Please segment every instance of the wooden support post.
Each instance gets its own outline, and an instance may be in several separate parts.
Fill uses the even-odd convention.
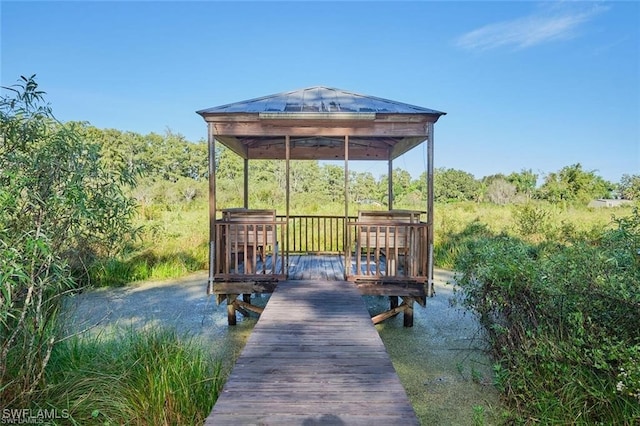
[[[215,155],[215,136],[213,124],[209,123],[208,128],[208,155],[209,191],[209,268],[208,277],[207,294],[210,295],[213,293],[213,288],[215,268],[215,250],[216,232],[215,228],[216,212],[216,178]]]
[[[403,316],[403,323],[404,327],[413,327],[413,313],[414,309],[413,307],[414,303],[414,299],[411,297],[407,297],[403,298],[403,305],[406,305]]]
[[[285,201],[286,205],[285,212],[285,234],[283,244],[284,253],[282,258],[283,262],[283,272],[288,279],[289,271],[289,240],[290,200],[290,166],[291,146],[290,135],[285,135],[285,158],[286,180],[286,194]],[[274,271],[276,266],[274,265]]]
[[[398,296],[389,296],[390,304],[390,309],[392,310],[398,307]]]
[[[350,274],[350,239],[348,222],[349,210],[349,136],[345,134],[344,141],[344,161],[345,159],[344,168],[345,177],[344,185],[345,183],[344,200],[345,208],[344,212],[343,245],[344,249],[349,251],[345,258],[346,259],[344,271],[344,279],[347,280],[347,278]]]
[[[235,302],[238,295],[236,294],[228,294],[227,297],[227,309],[228,321],[228,325],[236,325],[237,322],[236,317],[236,304]]]
[[[243,294],[242,297],[243,302],[248,303],[252,302],[251,301],[251,294]]]
[[[248,202],[249,198],[248,190],[249,192],[249,161],[248,159],[244,159],[244,168],[243,172],[244,182],[243,191],[244,197],[243,204],[245,209],[249,208]]]
[[[434,240],[434,122],[429,122],[426,129],[428,134],[427,145],[427,225],[427,254],[428,258],[427,273],[427,295],[433,297],[435,293],[434,288],[434,267],[433,262]]]
[[[389,155],[388,166],[388,189],[387,187],[388,193],[388,209],[389,211],[393,210],[393,203],[394,199],[393,192],[393,160],[391,159],[391,155]]]

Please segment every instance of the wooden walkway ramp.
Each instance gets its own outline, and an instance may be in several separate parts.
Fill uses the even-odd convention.
[[[205,425],[419,425],[416,416],[372,321],[360,294],[353,284],[342,281],[281,281],[273,294],[247,342]]]

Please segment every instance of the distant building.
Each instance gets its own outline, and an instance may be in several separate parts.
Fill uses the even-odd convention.
[[[596,200],[592,200],[588,205],[588,207],[599,208],[605,208],[618,207],[626,205],[630,205],[635,202],[631,200],[617,199],[598,199]]]

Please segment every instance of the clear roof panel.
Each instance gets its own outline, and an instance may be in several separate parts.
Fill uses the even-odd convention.
[[[309,88],[262,97],[197,111],[198,114],[217,113],[305,112],[344,112],[355,113],[362,112],[373,113],[426,114],[444,115],[439,111],[394,101],[321,86]]]

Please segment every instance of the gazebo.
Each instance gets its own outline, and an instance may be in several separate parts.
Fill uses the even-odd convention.
[[[411,325],[413,301],[425,305],[425,297],[432,295],[433,275],[433,216],[434,124],[444,112],[332,88],[317,86],[196,111],[208,124],[209,166],[209,272],[207,292],[217,296],[218,302],[227,301],[230,324],[235,324],[235,310],[261,312],[250,303],[250,294],[274,291],[278,281],[293,278],[288,257],[293,253],[334,253],[344,265],[343,280],[355,282],[363,293],[390,296],[390,310],[374,318],[374,323],[404,311],[406,325]],[[289,174],[291,160],[344,160],[345,178],[344,217],[310,218],[290,215]],[[360,211],[357,217],[349,217],[349,161],[377,160],[389,163],[388,212]],[[427,141],[427,202],[424,211],[394,210],[393,205],[392,178],[393,160]],[[252,210],[249,205],[248,186],[249,161],[259,159],[283,160],[286,164],[286,209],[278,214],[273,210]],[[244,206],[218,211],[216,201],[216,145],[218,141],[244,159]],[[311,243],[303,235],[301,227],[310,228],[316,234]],[[399,296],[404,302],[398,306]]]

